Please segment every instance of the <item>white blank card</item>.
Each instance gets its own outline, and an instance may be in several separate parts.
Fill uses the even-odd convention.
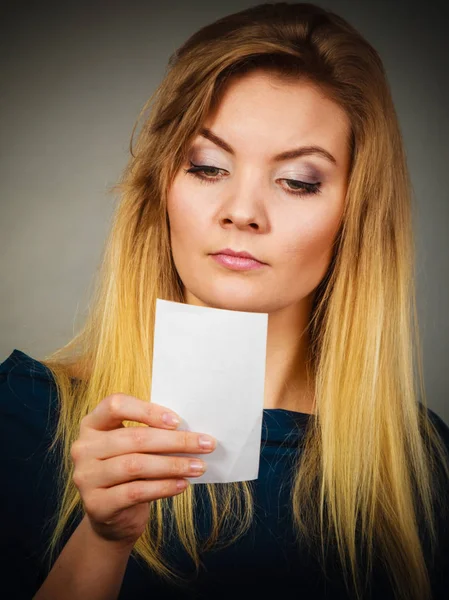
[[[198,306],[157,299],[152,374],[151,400],[176,412],[183,419],[178,429],[213,435],[217,440],[217,446],[211,454],[171,454],[182,456],[202,458],[207,464],[207,471],[200,477],[186,477],[191,484],[202,483],[234,482],[257,479],[259,468],[264,392],[268,314],[237,311]]]

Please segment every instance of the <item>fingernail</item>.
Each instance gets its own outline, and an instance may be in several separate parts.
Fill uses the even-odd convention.
[[[206,470],[206,464],[202,461],[197,460],[193,460],[191,461],[190,462],[190,469],[194,472],[202,472]]]
[[[199,445],[204,448],[212,448],[214,445],[214,441],[211,437],[203,435],[199,437]]]
[[[180,419],[172,413],[164,413],[162,416],[162,420],[167,424],[172,426],[176,426],[180,424]]]

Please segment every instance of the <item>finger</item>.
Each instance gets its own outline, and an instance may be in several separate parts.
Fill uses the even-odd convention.
[[[155,455],[132,453],[111,458],[101,461],[101,467],[94,461],[91,473],[83,472],[83,481],[77,481],[79,487],[83,486],[101,488],[107,488],[131,481],[141,479],[157,480],[171,478],[193,477],[202,475],[206,470],[206,463],[200,459],[184,457],[170,457]]]
[[[121,426],[124,420],[139,422],[151,426],[173,429],[175,426],[167,424],[163,417],[164,413],[170,413],[179,418],[174,412],[158,404],[142,400],[132,396],[120,393],[116,393],[105,398],[98,404],[94,410],[84,417],[81,424],[81,428],[88,428],[106,431],[115,429]]]
[[[85,450],[85,456],[94,457],[102,460],[116,456],[131,453],[210,453],[216,448],[217,442],[215,438],[201,433],[185,431],[169,431],[153,427],[130,426],[125,428],[102,432],[89,442],[88,446]],[[200,438],[206,438],[212,440],[212,446],[208,447],[201,444]]]
[[[86,501],[86,509],[94,515],[96,520],[104,522],[112,518],[125,509],[140,503],[149,502],[166,497],[170,497],[183,492],[191,483],[185,479],[165,479],[163,480],[137,480],[125,483],[105,489],[98,489],[91,496],[88,503]],[[178,488],[178,482],[182,482],[183,488]],[[97,508],[89,508],[94,505]]]

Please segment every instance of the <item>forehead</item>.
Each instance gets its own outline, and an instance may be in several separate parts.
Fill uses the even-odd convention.
[[[349,137],[350,125],[349,118],[341,107],[325,96],[321,89],[308,80],[287,81],[272,73],[257,71],[229,80],[223,89],[219,99],[204,124],[226,139],[238,151],[246,152],[268,149],[272,153],[299,144],[321,144],[326,146],[332,154],[343,154]],[[212,142],[204,142],[210,146]]]

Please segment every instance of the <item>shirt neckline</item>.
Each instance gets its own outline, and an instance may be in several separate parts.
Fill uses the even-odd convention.
[[[14,370],[14,373],[36,377],[37,376],[53,381],[51,371],[37,359],[16,348],[12,352],[4,361],[2,371]],[[316,415],[282,408],[263,408],[264,419],[271,423],[277,422],[286,424],[290,421],[301,422],[306,422],[311,418],[315,418]]]

